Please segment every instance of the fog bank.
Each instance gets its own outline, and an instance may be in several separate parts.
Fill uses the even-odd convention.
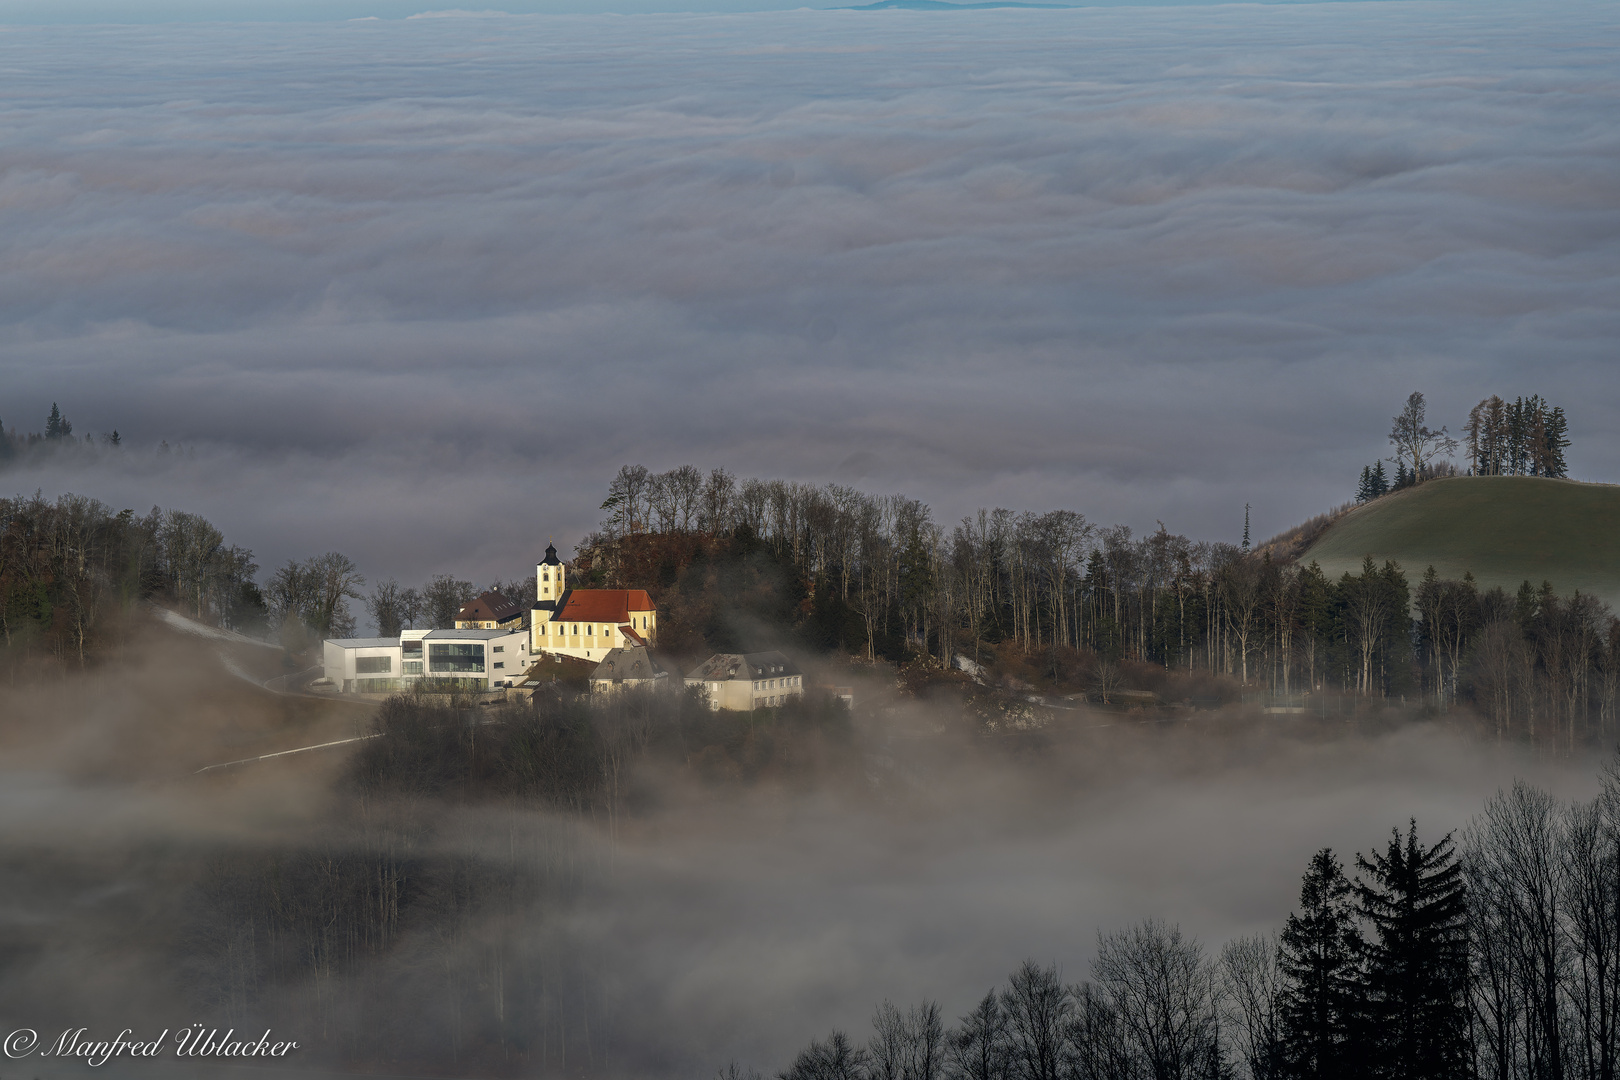
[[[0,476],[14,490],[70,488],[140,509],[157,501],[206,514],[269,562],[338,547],[373,575],[503,577],[532,559],[536,531],[568,544],[595,524],[607,477],[625,460],[850,484],[925,498],[946,522],[979,505],[1077,508],[1092,518],[1235,540],[1247,502],[1262,536],[1347,498],[1408,390],[1428,392],[1432,421],[1457,427],[1480,396],[1543,393],[1570,413],[1572,476],[1613,479],[1620,456],[1610,362],[1620,238],[1612,11],[1599,5],[1382,3],[927,14],[829,12],[9,30],[0,204],[0,419],[33,430],[56,400],[84,434],[118,429],[133,446],[194,445],[194,462],[12,470]],[[487,522],[476,540],[444,522]]]

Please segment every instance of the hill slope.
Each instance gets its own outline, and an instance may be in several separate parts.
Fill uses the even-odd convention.
[[[1620,486],[1526,477],[1457,477],[1436,480],[1383,497],[1350,512],[1338,521],[1300,557],[1301,564],[1317,561],[1332,576],[1358,569],[1365,555],[1398,561],[1414,584],[1431,563],[1442,577],[1457,578],[1470,569],[1483,587],[1499,585],[1511,592],[1524,580],[1550,580],[1561,595],[1576,589],[1597,595],[1620,610]]]

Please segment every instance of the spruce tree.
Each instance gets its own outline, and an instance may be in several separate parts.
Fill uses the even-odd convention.
[[[64,427],[65,422],[57,404],[53,402],[46,424],[45,437],[49,439],[59,439],[65,434]]]
[[[1362,1075],[1388,1080],[1447,1080],[1469,1076],[1470,1049],[1466,990],[1469,958],[1465,883],[1450,833],[1427,849],[1419,842],[1414,820],[1404,841],[1396,829],[1386,850],[1356,860],[1364,876],[1356,885],[1357,909],[1373,932],[1365,951],[1366,1023],[1361,1041],[1368,1055]]]
[[[1381,496],[1388,493],[1390,489],[1389,482],[1382,460],[1375,463],[1372,476],[1374,497]]]
[[[1373,499],[1372,484],[1372,468],[1364,466],[1361,474],[1355,500],[1359,503],[1365,503]]]
[[[1547,418],[1544,429],[1545,446],[1546,476],[1563,478],[1567,476],[1567,467],[1564,452],[1570,444],[1567,434],[1567,419],[1561,406],[1552,409]]]
[[[1360,1010],[1362,939],[1356,924],[1351,887],[1331,849],[1322,849],[1312,858],[1302,883],[1299,913],[1289,915],[1281,937],[1279,965],[1285,978],[1281,1014],[1287,1075],[1327,1080],[1358,1075],[1356,1020]]]

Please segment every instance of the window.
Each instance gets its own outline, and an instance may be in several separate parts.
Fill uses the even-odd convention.
[[[493,664],[493,668],[498,670],[504,668],[504,662],[496,662]]]
[[[401,645],[402,653],[404,657],[414,657],[419,658],[422,656],[423,646],[421,639],[415,639],[411,640],[402,640]]]
[[[387,673],[392,672],[391,657],[385,656],[373,656],[369,657],[357,657],[356,662],[356,674],[372,674]]]
[[[493,651],[497,653],[504,652],[504,646],[498,645],[493,647]]]
[[[434,673],[447,672],[481,672],[485,671],[483,648],[481,643],[430,643],[428,653],[429,670]]]
[[[550,578],[549,573],[543,573],[541,580],[549,582]]]
[[[402,665],[403,674],[408,676],[411,675],[421,675],[423,672],[423,663],[420,661],[405,661]]]

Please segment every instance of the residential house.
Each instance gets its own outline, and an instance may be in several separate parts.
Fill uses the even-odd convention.
[[[658,662],[647,648],[640,646],[629,646],[610,650],[589,678],[593,693],[604,693],[625,689],[646,687],[663,688],[672,684],[667,670]]]
[[[803,694],[802,674],[796,664],[782,653],[772,651],[746,654],[715,654],[685,676],[686,686],[703,688],[711,709],[743,711],[780,706]]]
[[[456,629],[519,629],[523,627],[528,613],[526,606],[495,591],[487,591],[458,610],[454,623]]]

